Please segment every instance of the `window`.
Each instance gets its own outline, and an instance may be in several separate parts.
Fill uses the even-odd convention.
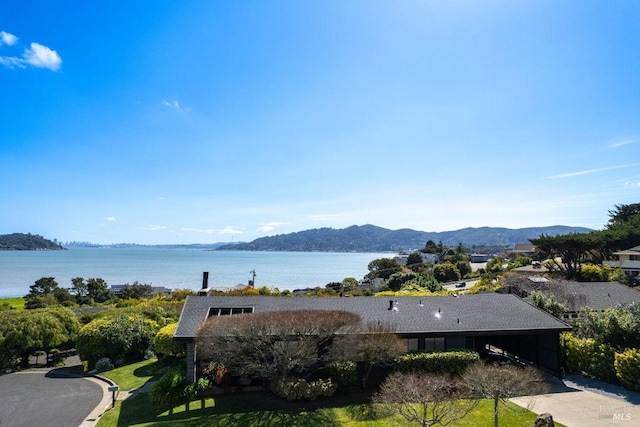
[[[445,341],[444,337],[439,337],[435,338],[425,338],[425,350],[432,350],[430,351],[439,350],[444,350],[445,348]]]
[[[418,350],[418,338],[409,338],[411,339],[407,339],[407,347],[408,351],[411,351]]]
[[[224,316],[238,314],[248,314],[253,313],[253,307],[210,307],[208,317],[217,316]]]
[[[465,337],[465,348],[468,349],[474,349],[475,347],[474,337],[472,336],[469,336]]]

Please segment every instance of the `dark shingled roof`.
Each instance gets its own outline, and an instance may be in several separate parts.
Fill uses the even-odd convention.
[[[549,289],[556,287],[559,299],[563,299],[566,303],[570,311],[578,311],[579,309],[587,307],[599,311],[620,306],[624,306],[634,303],[640,303],[640,292],[628,286],[615,282],[567,282],[554,283],[549,285]]]
[[[514,295],[488,293],[472,295],[423,297],[354,297],[346,298],[238,296],[189,296],[185,302],[174,338],[179,339],[191,339],[195,337],[199,326],[207,318],[210,308],[252,307],[255,312],[261,312],[291,310],[342,310],[357,313],[364,322],[379,322],[392,325],[399,334],[422,333],[507,333],[558,332],[572,329],[563,322]],[[398,310],[389,310],[390,300],[394,301]]]

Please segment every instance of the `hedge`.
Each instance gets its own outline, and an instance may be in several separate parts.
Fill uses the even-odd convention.
[[[615,354],[615,363],[614,361],[616,375],[622,385],[628,389],[640,391],[640,349],[629,349],[623,352]]]
[[[335,362],[330,364],[325,368],[327,376],[335,383],[336,383],[339,391],[346,394],[353,393],[360,390],[360,386],[357,373],[357,364],[352,361],[347,361],[345,362]]]
[[[578,373],[584,373],[588,375],[607,382],[613,383],[617,382],[616,370],[614,365],[615,359],[615,350],[611,345],[600,343],[591,338],[579,338],[572,334],[568,333],[562,333],[561,338],[562,353],[564,360],[564,366],[568,371]]]
[[[307,399],[314,400],[318,397],[323,396],[332,396],[338,387],[331,379],[319,379],[308,383],[305,379],[297,379],[278,379],[272,382],[271,388],[275,395],[290,401]]]
[[[177,327],[177,323],[172,323],[161,328],[155,336],[153,341],[155,354],[160,358],[175,357],[183,356],[185,352],[185,347],[184,343],[173,340],[173,336]]]
[[[419,352],[413,352],[400,356],[395,360],[394,367],[395,370],[406,373],[415,372],[423,372],[446,373],[454,375],[460,375],[465,371],[468,366],[480,361],[479,355],[476,351],[460,350],[453,351]]]
[[[77,342],[77,348],[81,359],[87,361],[92,367],[101,357],[107,357],[113,361],[114,365],[119,366],[128,363],[143,360],[158,329],[157,323],[139,316],[119,316],[111,319],[99,318],[92,321],[79,330]]]

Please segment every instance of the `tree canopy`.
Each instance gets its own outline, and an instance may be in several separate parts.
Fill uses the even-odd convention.
[[[554,236],[542,235],[538,238],[530,239],[531,243],[539,248],[543,257],[547,257],[550,261],[549,265],[571,279],[580,279],[581,266],[588,263],[601,264],[603,260],[610,258],[614,252],[630,248],[640,244],[640,203],[626,205],[615,205],[614,209],[609,212],[610,218],[604,230],[587,233],[575,233]]]
[[[360,318],[351,312],[327,310],[307,310],[305,311],[283,311],[210,317],[199,330],[196,340],[200,359],[222,363],[238,375],[250,377],[265,377],[271,379],[282,379],[292,376],[302,376],[308,374],[318,368],[318,364],[330,358],[330,353],[325,351],[335,333],[342,328],[358,325]]]

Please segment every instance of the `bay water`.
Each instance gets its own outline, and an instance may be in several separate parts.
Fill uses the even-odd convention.
[[[272,286],[282,290],[291,290],[318,286],[323,287],[328,283],[341,281],[347,277],[354,277],[359,280],[368,273],[367,264],[374,259],[394,256],[394,254],[368,253],[269,252],[239,251],[210,251],[191,249],[143,248],[77,248],[61,251],[0,251],[0,298],[25,296],[29,291],[29,286],[42,277],[54,277],[60,287],[71,288],[71,279],[76,277],[104,279],[109,286],[136,282],[177,289],[188,288],[196,291],[202,287],[202,272],[209,271],[209,287],[228,287],[240,284],[247,285],[255,269],[255,287]]]

